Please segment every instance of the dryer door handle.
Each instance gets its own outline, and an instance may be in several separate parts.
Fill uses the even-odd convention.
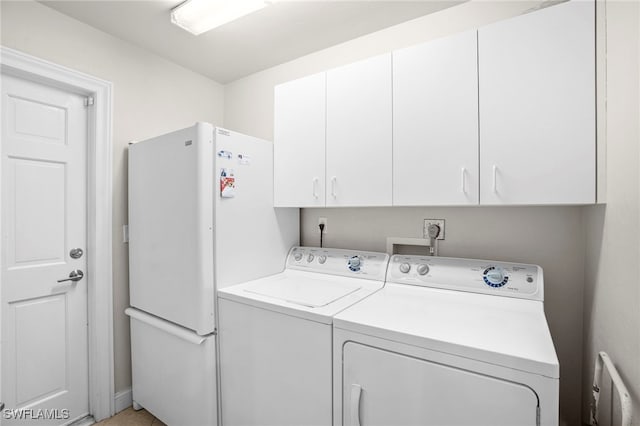
[[[360,404],[362,389],[360,385],[356,384],[352,384],[351,387],[350,410],[350,426],[360,426]]]

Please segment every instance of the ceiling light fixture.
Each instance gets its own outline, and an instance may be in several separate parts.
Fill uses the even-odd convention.
[[[194,35],[198,35],[220,26],[238,19],[263,8],[273,2],[262,0],[188,0],[171,10],[171,22]]]

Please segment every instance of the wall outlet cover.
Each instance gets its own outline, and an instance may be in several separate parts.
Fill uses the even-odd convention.
[[[423,238],[428,239],[429,239],[428,229],[429,225],[434,224],[440,226],[440,233],[438,237],[437,236],[437,240],[445,240],[445,219],[424,219],[423,230]]]
[[[324,224],[324,229],[323,233],[326,234],[327,234],[328,228],[328,224],[327,226],[328,221],[327,218],[323,217],[319,217],[318,221],[318,225],[323,224]],[[318,229],[318,233],[320,233],[319,227]]]

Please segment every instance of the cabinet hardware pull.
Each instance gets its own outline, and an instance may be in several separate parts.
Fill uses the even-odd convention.
[[[331,179],[331,193],[333,198],[337,198],[336,189],[336,183],[337,179],[334,175]]]
[[[350,410],[350,426],[360,426],[360,403],[362,390],[361,386],[356,384],[352,384],[351,387]]]
[[[497,166],[495,165],[493,165],[493,178],[492,189],[494,193],[497,193]]]
[[[316,199],[318,199],[317,185],[318,185],[318,179],[316,176],[313,180],[313,197]]]
[[[462,167],[461,170],[461,192],[464,194],[466,194],[466,186],[465,177],[466,171],[465,167]]]

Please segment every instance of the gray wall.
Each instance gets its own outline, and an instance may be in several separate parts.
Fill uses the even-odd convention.
[[[615,363],[633,398],[635,425],[640,425],[640,237],[639,229],[640,215],[639,205],[640,177],[639,173],[640,115],[639,101],[640,16],[639,2],[608,1],[606,5],[607,27],[606,112],[606,122],[602,124],[607,150],[606,206],[585,207],[586,257],[584,319],[585,331],[583,391],[585,396],[590,392],[589,385],[593,378],[593,364],[598,351],[606,351]],[[584,402],[584,413],[588,411],[587,398]]]
[[[115,370],[116,391],[126,390],[131,385],[129,322],[123,311],[128,304],[128,256],[127,245],[122,243],[122,227],[127,221],[127,143],[131,140],[140,140],[190,125],[197,121],[206,121],[221,125],[223,118],[223,87],[211,80],[68,17],[40,4],[31,1],[11,2],[1,1],[1,44],[112,82],[114,86],[113,123],[113,247]]]
[[[328,221],[327,246],[385,251],[386,237],[421,237],[423,218],[446,218],[446,240],[440,245],[441,255],[469,257],[536,263],[544,268],[546,289],[545,308],[561,365],[561,416],[568,425],[580,424],[582,373],[584,257],[584,231],[581,207],[519,207],[397,208],[380,208],[303,209],[301,213],[302,243],[308,245],[318,245],[317,217],[326,217]],[[520,14],[538,2],[470,2],[332,47],[252,75],[225,86],[225,126],[266,139],[273,138],[273,88],[276,84],[382,53]]]

